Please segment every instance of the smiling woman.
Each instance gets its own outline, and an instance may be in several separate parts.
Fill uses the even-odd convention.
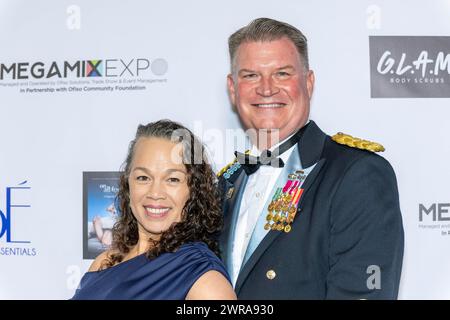
[[[172,121],[163,120],[138,127],[135,139],[131,142],[121,178],[118,199],[120,207],[120,216],[113,230],[113,241],[111,249],[101,254],[93,263],[89,271],[85,274],[73,299],[236,299],[224,266],[218,257],[219,253],[216,237],[222,226],[220,207],[215,175],[206,157],[204,147],[188,129]]]
[[[182,161],[182,155],[181,144],[176,144],[168,140],[161,138],[153,137],[151,138],[142,138],[135,144],[135,151],[128,180],[130,191],[130,206],[138,223],[138,227],[139,235],[154,240],[159,240],[162,232],[169,229],[172,224],[181,221],[183,208],[189,197],[189,189],[187,181],[187,171]]]

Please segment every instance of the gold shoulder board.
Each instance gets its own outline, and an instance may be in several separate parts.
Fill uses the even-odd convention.
[[[385,151],[385,149],[381,144],[358,138],[340,132],[332,136],[332,140],[340,144],[347,145],[347,146],[357,148],[374,152],[381,152]]]

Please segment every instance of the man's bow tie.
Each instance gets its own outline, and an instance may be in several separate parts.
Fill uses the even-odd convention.
[[[287,140],[281,144],[276,148],[273,151],[267,150],[262,151],[261,155],[258,157],[253,156],[247,153],[235,152],[236,159],[240,163],[247,175],[251,175],[257,171],[261,165],[269,165],[276,168],[280,168],[284,167],[284,163],[282,159],[277,157],[282,154],[293,146],[298,143],[303,132],[307,125],[306,125],[294,134]]]
[[[264,150],[258,158],[247,153],[243,153],[236,151],[235,154],[238,162],[240,163],[247,175],[251,175],[257,171],[261,165],[268,165],[277,168],[281,168],[285,166],[283,160],[277,157],[278,155],[273,153],[269,150]]]

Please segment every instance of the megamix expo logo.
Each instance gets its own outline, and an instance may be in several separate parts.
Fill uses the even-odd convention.
[[[450,97],[450,37],[438,36],[369,36],[370,49],[371,95],[372,98],[446,98]]]
[[[163,75],[167,70],[167,63],[161,59],[156,60],[151,63],[149,59],[131,59],[127,61],[120,59],[107,59],[105,60],[83,60],[71,62],[69,61],[58,62],[54,61],[50,63],[39,62],[25,62],[5,64],[3,63],[0,64],[0,80],[13,80],[63,78],[74,77],[78,78],[91,77],[107,77],[140,76],[146,70],[150,68],[155,75]]]
[[[145,90],[147,85],[154,83],[168,82],[164,76],[168,70],[168,62],[164,59],[156,59],[152,60],[144,58],[121,59],[108,59],[65,61],[56,61],[46,62],[42,61],[24,62],[0,63],[0,87],[19,87],[21,93],[48,92],[106,91],[139,90]]]

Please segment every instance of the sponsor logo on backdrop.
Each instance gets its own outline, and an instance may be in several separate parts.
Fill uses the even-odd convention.
[[[26,197],[25,193],[30,192],[31,187],[27,186],[27,181],[24,181],[16,186],[7,186],[5,189],[5,196],[4,203],[0,199],[0,256],[35,256],[37,252],[36,248],[32,247],[30,239],[26,238],[23,231],[24,227],[23,221],[26,221],[26,215],[29,215],[31,210],[31,205],[25,201],[18,200]],[[18,220],[22,223],[17,223]],[[3,203],[3,208],[1,205]]]
[[[446,98],[450,97],[450,37],[438,36],[369,36],[370,52],[371,92],[371,98]]]
[[[138,91],[147,90],[150,85],[165,83],[169,80],[165,77],[168,70],[168,62],[164,59],[155,59],[137,58],[125,59],[112,59],[82,60],[74,61],[55,61],[47,62],[43,61],[0,63],[0,88],[13,88],[24,94],[45,93],[69,93]]]
[[[120,172],[83,172],[83,259],[93,259],[101,253],[110,247],[112,240],[112,228],[117,219],[118,209],[116,199],[117,194],[119,190],[119,184]]]
[[[450,203],[431,203],[427,204],[419,203],[419,209],[418,213],[419,227],[421,229],[434,230],[444,236],[449,235],[450,237]]]

